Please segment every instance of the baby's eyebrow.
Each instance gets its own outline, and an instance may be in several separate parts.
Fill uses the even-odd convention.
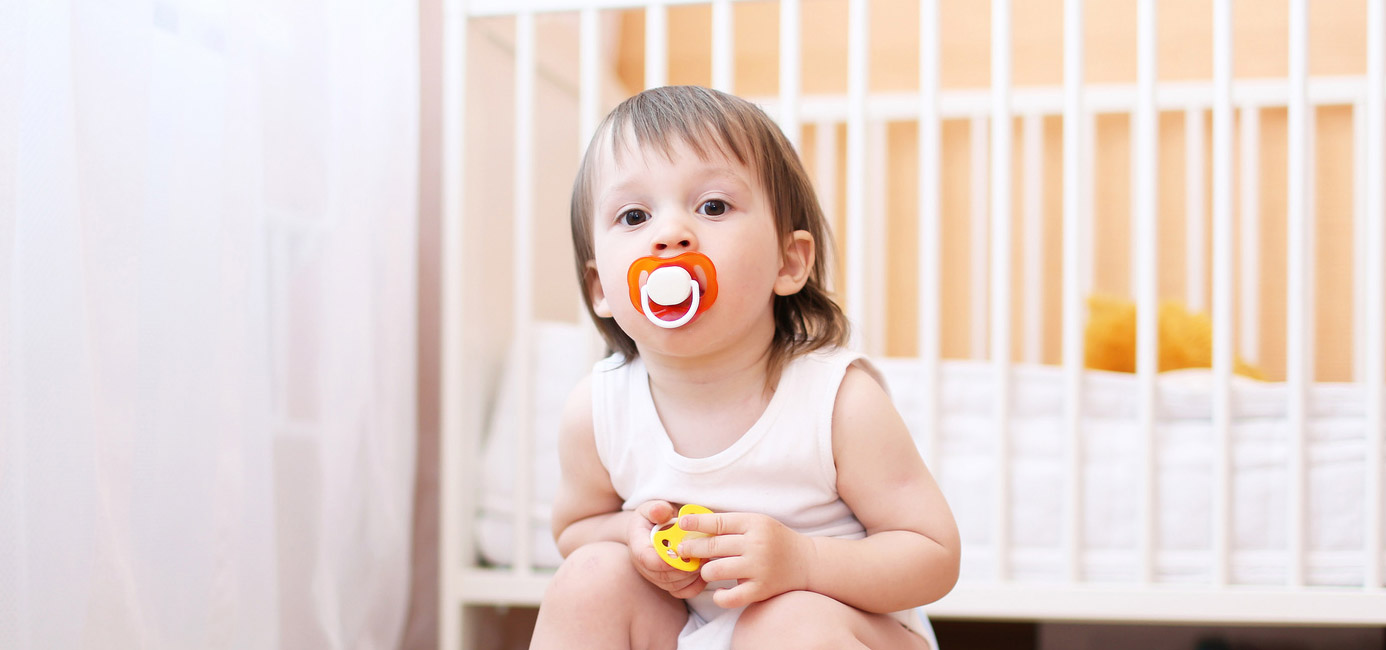
[[[696,185],[724,182],[734,184],[738,190],[750,190],[750,182],[730,166],[713,164],[709,164],[692,173]],[[596,204],[602,206],[621,198],[632,196],[643,197],[646,193],[641,175],[632,174],[608,186],[598,194]]]
[[[638,189],[641,183],[638,178],[629,178],[615,184],[608,186],[597,195],[596,205],[603,206],[616,200],[617,199],[632,195],[638,195],[643,196],[644,193]]]
[[[704,182],[725,181],[731,182],[743,189],[749,189],[749,184],[745,178],[730,167],[724,166],[710,166],[703,171],[700,179]]]

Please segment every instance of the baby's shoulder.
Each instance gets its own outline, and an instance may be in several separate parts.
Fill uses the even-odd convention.
[[[563,435],[580,434],[585,433],[589,438],[593,427],[592,422],[593,407],[592,402],[592,376],[589,374],[582,377],[570,391],[561,411],[560,420],[560,431]]]
[[[836,411],[856,409],[874,409],[885,408],[894,409],[891,399],[877,372],[871,367],[857,363],[851,363],[846,368],[836,395]]]

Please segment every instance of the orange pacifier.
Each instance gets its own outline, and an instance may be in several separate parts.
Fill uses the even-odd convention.
[[[672,258],[644,257],[637,259],[628,270],[628,282],[632,304],[654,324],[665,329],[677,328],[690,322],[696,316],[709,308],[716,299],[717,289],[715,268],[708,257],[696,252],[688,252]]]
[[[694,531],[686,531],[679,527],[677,521],[683,516],[693,514],[712,514],[711,510],[701,506],[688,504],[681,507],[677,516],[664,524],[654,527],[651,532],[651,542],[662,559],[672,567],[688,572],[698,571],[702,562],[702,558],[681,558],[676,552],[681,541],[711,536],[705,533]]]

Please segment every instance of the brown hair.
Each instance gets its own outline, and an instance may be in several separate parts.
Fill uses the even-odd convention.
[[[796,229],[810,232],[818,251],[805,286],[795,294],[774,297],[773,309],[775,329],[768,361],[772,378],[793,357],[830,345],[846,345],[849,324],[840,307],[832,300],[825,286],[826,265],[824,252],[831,249],[830,232],[811,183],[796,152],[776,124],[760,108],[740,98],[711,89],[694,86],[668,86],[647,90],[622,102],[602,121],[589,145],[574,182],[570,213],[577,276],[585,304],[610,350],[631,359],[639,354],[632,339],[611,319],[596,316],[585,278],[589,262],[594,259],[593,226],[595,164],[603,143],[609,143],[613,155],[619,156],[630,131],[637,147],[654,147],[668,156],[679,141],[705,159],[715,151],[759,173],[759,179],[771,205],[781,243]]]

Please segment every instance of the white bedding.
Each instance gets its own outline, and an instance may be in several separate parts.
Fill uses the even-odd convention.
[[[1159,376],[1156,438],[1158,519],[1155,570],[1158,582],[1191,583],[1211,581],[1213,461],[1216,439],[1211,420],[1212,380],[1206,371],[1183,371]],[[1142,461],[1134,375],[1088,371],[1085,383],[1082,570],[1086,579],[1096,582],[1138,581]],[[1011,444],[1011,578],[1020,582],[1064,581],[1065,445],[1062,368],[1047,366],[1016,366],[1014,374]],[[1289,429],[1286,417],[1286,385],[1237,379],[1233,387],[1233,479],[1232,582],[1242,584],[1284,583],[1288,561]],[[1363,565],[1364,413],[1361,387],[1353,384],[1318,384],[1311,388],[1309,418],[1306,581],[1315,585],[1360,585]],[[941,437],[930,465],[948,497],[964,540],[962,580],[991,581],[995,565],[991,534],[997,464],[991,411],[993,370],[981,361],[945,361],[941,369]],[[553,567],[560,561],[547,524],[558,475],[555,442],[559,412],[570,388],[590,369],[593,358],[573,351],[591,349],[589,336],[578,326],[547,323],[535,327],[533,415],[536,448],[530,530],[535,566]],[[477,542],[485,561],[503,565],[513,562],[514,382],[510,372],[503,381],[485,446]],[[910,359],[880,359],[878,363],[910,431],[922,432],[920,364]]]

